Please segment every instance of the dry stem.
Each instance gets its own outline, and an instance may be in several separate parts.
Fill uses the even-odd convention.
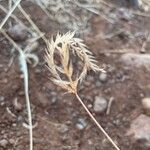
[[[18,5],[18,8],[24,16],[32,26],[36,31],[39,35],[40,37],[41,35],[41,37],[46,44],[47,42],[47,40],[45,36],[43,36],[43,34],[39,29],[35,23],[34,23],[30,17],[22,7],[21,5]],[[16,0],[12,0],[14,1]]]
[[[13,14],[11,14],[10,17],[14,19],[17,23],[21,24],[26,30],[30,32],[30,29],[18,18]],[[8,10],[5,8],[0,4],[0,8],[4,13],[8,14],[9,10]]]
[[[96,125],[103,133],[112,144],[115,148],[116,150],[120,150],[118,147],[111,138],[102,127],[94,117],[85,105],[82,101],[78,94],[76,92],[75,94],[76,96],[80,103],[81,103],[83,107],[86,111],[90,117],[94,122]]]
[[[103,69],[101,69],[96,65],[96,61],[97,62],[92,54],[87,48],[87,46],[82,42],[84,41],[78,38],[74,38],[74,32],[72,33],[69,32],[63,35],[58,34],[55,40],[52,38],[50,42],[47,46],[47,50],[46,61],[48,65],[49,70],[52,74],[53,76],[52,81],[63,89],[70,93],[71,93],[75,94],[77,98],[90,117],[94,122],[97,126],[104,134],[116,149],[116,150],[120,150],[110,137],[101,126],[88,109],[82,101],[78,94],[77,95],[77,90],[78,84],[82,82],[86,75],[88,70],[99,71],[103,71]],[[71,58],[70,57],[70,53],[71,53],[78,56],[82,62],[83,64],[81,73],[77,75],[75,79],[73,77],[74,70]],[[54,54],[57,53],[60,57],[60,61],[61,65],[59,66],[55,65]],[[61,75],[62,73],[65,77],[66,75],[66,80],[62,79]]]
[[[9,10],[8,14],[6,16],[3,20],[0,25],[0,31],[5,24],[15,9],[19,4],[21,1],[22,0],[20,0],[16,1],[16,2],[11,9],[12,10]]]
[[[22,68],[22,69],[24,76],[24,86],[25,94],[27,109],[28,113],[29,127],[29,132],[30,146],[30,150],[33,150],[33,138],[32,123],[32,116],[30,102],[29,95],[28,78],[28,71],[26,59],[25,53],[23,51],[13,40],[3,29],[1,29],[1,33],[9,40],[19,53],[20,55],[20,61]]]
[[[114,101],[114,97],[111,97],[109,101],[107,109],[106,114],[109,115],[111,106],[113,101]]]

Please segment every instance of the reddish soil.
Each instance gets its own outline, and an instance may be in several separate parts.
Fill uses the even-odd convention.
[[[149,96],[150,84],[150,79],[149,72],[144,68],[136,69],[138,68],[124,67],[119,61],[121,53],[112,53],[108,50],[127,49],[137,52],[139,51],[142,45],[137,39],[130,44],[128,38],[123,35],[116,36],[111,39],[102,39],[101,34],[113,30],[110,24],[99,16],[93,16],[90,22],[91,23],[92,29],[88,35],[84,36],[84,40],[97,58],[99,65],[105,66],[106,70],[108,73],[108,78],[105,83],[99,84],[99,74],[95,74],[90,72],[83,84],[79,89],[79,94],[86,105],[93,104],[95,96],[101,95],[107,99],[114,97],[114,101],[109,115],[103,114],[94,114],[93,108],[89,108],[98,121],[120,148],[122,150],[139,150],[144,149],[143,145],[132,141],[132,137],[127,137],[126,133],[130,126],[131,121],[143,112],[141,104],[141,99],[146,96]],[[33,129],[34,139],[34,150],[111,150],[115,150],[109,142],[105,136],[101,133],[91,120],[78,101],[75,96],[68,94],[65,95],[63,91],[51,83],[52,82],[48,79],[49,73],[43,60],[45,46],[41,39],[39,48],[36,51],[40,59],[40,63],[33,69],[29,64],[29,84],[30,98],[32,105],[33,122],[38,125]],[[0,148],[0,150],[25,150],[29,149],[29,139],[28,130],[22,126],[23,122],[27,122],[27,116],[24,91],[23,82],[18,62],[17,53],[11,53],[12,46],[10,44],[1,34],[0,37],[0,96],[4,96],[4,100],[0,102],[0,139],[7,139],[9,144],[4,148]],[[45,15],[38,7],[25,3],[24,6],[35,22],[44,33],[49,37],[53,35],[60,29],[63,33],[66,29],[49,20]],[[144,31],[148,30],[150,23],[147,18],[136,16],[132,23],[121,21],[115,26],[122,26],[127,30],[133,32],[140,30]],[[77,128],[76,124],[79,118],[83,118],[86,120],[87,124],[86,128],[82,131]],[[14,101],[16,97],[22,106],[21,110],[18,112],[14,105]],[[8,108],[15,116],[15,117],[8,113]],[[13,63],[9,66],[12,57],[14,58]],[[65,124],[69,130],[64,131]]]

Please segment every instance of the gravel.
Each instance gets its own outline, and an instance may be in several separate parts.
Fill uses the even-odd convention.
[[[0,139],[0,146],[4,148],[6,148],[7,144],[8,146],[8,141],[6,139],[2,139],[1,141]]]
[[[106,82],[107,80],[107,74],[102,72],[99,77],[100,81],[102,82]]]
[[[95,99],[94,103],[93,108],[96,113],[101,113],[105,112],[106,109],[108,104],[106,99],[103,97],[96,96]]]
[[[143,98],[142,101],[143,108],[146,114],[149,115],[150,115],[150,97],[145,97],[147,98]]]

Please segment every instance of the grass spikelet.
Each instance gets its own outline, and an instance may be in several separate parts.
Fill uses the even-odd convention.
[[[97,126],[103,133],[117,150],[120,150],[114,142],[105,131],[91,113],[81,99],[78,94],[77,91],[78,84],[84,79],[87,74],[88,70],[99,71],[103,71],[105,70],[99,68],[99,66],[95,64],[97,62],[92,54],[92,52],[88,50],[86,45],[84,44],[82,40],[78,38],[74,38],[75,32],[67,32],[67,33],[63,35],[57,34],[56,39],[52,38],[50,42],[47,45],[46,55],[45,59],[47,63],[49,70],[50,71],[52,75],[52,79],[53,83],[65,90],[69,93],[73,93],[86,111],[87,113],[93,121]],[[76,73],[78,69],[73,67],[73,59],[77,57],[81,61],[83,66],[82,65],[81,73]],[[78,63],[77,61],[76,64]]]
[[[96,64],[95,65],[96,61],[94,57],[91,52],[87,49],[87,46],[82,42],[84,41],[78,38],[74,38],[75,32],[69,32],[63,35],[57,34],[56,38],[54,41],[53,37],[50,42],[49,42],[47,46],[46,57],[46,61],[48,65],[48,67],[53,77],[53,82],[58,85],[65,89],[69,92],[74,93],[76,93],[77,89],[78,83],[84,79],[86,75],[89,70],[98,71],[103,71],[103,69],[100,69]],[[72,59],[71,61],[70,54],[72,53],[74,55],[78,56],[80,60],[81,60],[83,65],[81,73],[74,79],[73,78],[73,73],[75,72],[73,68]],[[60,59],[60,66],[57,66],[55,62],[54,57],[55,54],[58,54]],[[67,80],[63,80],[60,75],[59,73],[65,75]]]

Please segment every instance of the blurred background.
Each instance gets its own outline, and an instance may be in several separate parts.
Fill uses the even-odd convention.
[[[90,72],[79,88],[78,92],[83,101],[105,130],[111,137],[121,150],[146,150],[150,149],[150,0],[53,0],[23,0],[19,2],[18,0],[0,0],[0,117],[0,150],[24,150],[29,149],[29,144],[28,131],[25,124],[28,124],[28,119],[25,100],[24,83],[24,75],[21,69],[21,63],[17,49],[18,46],[26,55],[28,66],[27,65],[29,80],[29,93],[31,105],[33,124],[34,150],[112,150],[114,149],[107,139],[97,128],[73,95],[64,93],[60,88],[54,85],[49,79],[50,75],[44,59],[46,46],[46,41],[49,40],[58,33],[63,34],[69,31],[76,31],[76,36],[84,40],[84,42],[93,53],[97,60],[100,67],[104,68],[107,73],[96,73]],[[16,8],[11,12],[17,3]]]

